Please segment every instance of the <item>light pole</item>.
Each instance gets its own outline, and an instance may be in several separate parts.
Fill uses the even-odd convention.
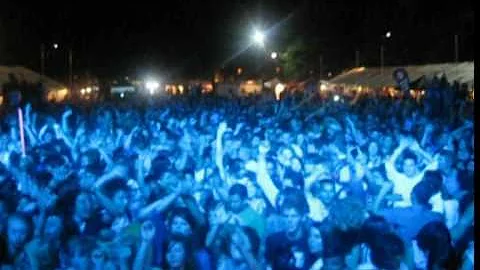
[[[68,82],[71,90],[73,87],[73,52],[71,47],[70,46],[67,53],[68,53],[67,57],[69,74],[68,77]],[[42,43],[40,47],[40,59],[41,63],[40,70],[42,76],[46,75],[45,74],[46,51],[45,43]],[[58,43],[54,43],[51,47],[55,50],[58,50],[60,46],[59,45]]]
[[[389,30],[383,37],[382,35],[382,40],[380,48],[380,58],[381,74],[383,74],[384,66],[384,50],[385,52],[384,44],[384,40],[386,39],[390,39],[392,35],[392,34]]]
[[[459,39],[457,33],[454,37],[454,51],[455,49],[454,55],[455,63],[458,63],[459,59]]]

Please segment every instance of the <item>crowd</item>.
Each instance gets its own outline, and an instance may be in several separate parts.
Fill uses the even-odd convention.
[[[22,153],[17,110],[2,115],[0,135],[0,269],[154,269],[247,270],[416,269],[473,269],[473,223],[474,141],[472,104],[463,101],[451,104],[447,113],[438,113],[414,101],[388,98],[324,99],[301,104],[290,98],[280,102],[263,100],[255,103],[248,99],[226,100],[212,97],[187,100],[177,97],[160,106],[105,105],[89,108],[68,106],[43,109],[26,105],[23,109],[26,152]]]

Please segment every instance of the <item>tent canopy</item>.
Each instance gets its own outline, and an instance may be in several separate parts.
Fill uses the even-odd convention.
[[[0,66],[0,91],[3,85],[9,81],[9,74],[13,74],[18,81],[19,82],[25,81],[31,84],[42,82],[44,86],[47,91],[55,91],[66,88],[66,86],[52,79],[45,76],[41,76],[41,75],[29,69],[22,67],[16,66],[12,67],[8,66]]]
[[[332,84],[356,85],[374,88],[391,87],[396,85],[392,74],[396,70],[403,67],[407,72],[411,82],[420,81],[424,79],[429,80],[435,77],[441,78],[444,74],[450,83],[456,82],[465,83],[472,87],[474,82],[474,62],[464,62],[462,63],[452,63],[406,66],[384,67],[383,70],[379,67],[360,67],[349,70],[335,77],[328,82]]]

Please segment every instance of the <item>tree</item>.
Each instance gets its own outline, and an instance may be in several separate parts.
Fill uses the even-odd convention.
[[[306,78],[311,70],[318,69],[318,63],[319,55],[317,43],[319,43],[315,39],[307,41],[304,37],[300,37],[288,43],[284,52],[280,54],[280,61],[282,65],[284,71],[284,75],[286,79],[295,80],[302,79]]]

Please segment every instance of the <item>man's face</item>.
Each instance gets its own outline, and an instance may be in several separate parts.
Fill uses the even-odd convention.
[[[302,218],[302,216],[296,209],[292,208],[288,208],[290,209],[286,209],[283,211],[283,215],[285,219],[287,224],[286,229],[288,233],[295,233],[300,229]]]
[[[325,183],[320,186],[319,194],[318,195],[320,200],[325,204],[330,204],[333,200],[335,196],[335,189],[333,184],[327,183]]]
[[[233,213],[238,213],[242,211],[244,207],[244,203],[240,196],[236,194],[230,196],[230,207]]]
[[[23,220],[15,218],[12,219],[8,221],[7,233],[8,241],[9,245],[15,249],[17,249],[22,248],[25,243],[26,243],[28,235],[28,226]]]
[[[409,159],[405,159],[403,163],[403,170],[405,175],[410,178],[415,176],[417,172],[415,161],[413,159],[407,158]]]

